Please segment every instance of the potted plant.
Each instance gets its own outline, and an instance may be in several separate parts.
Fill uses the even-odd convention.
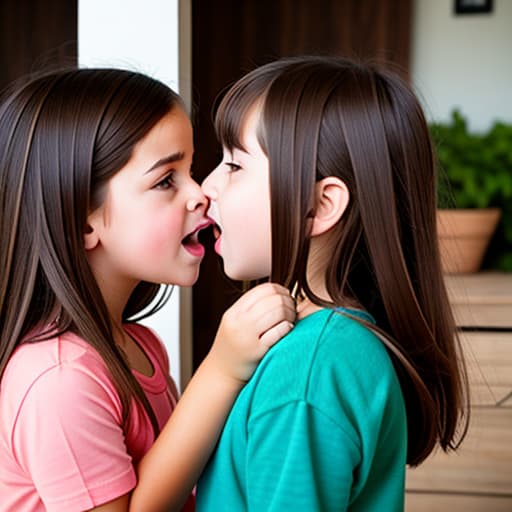
[[[432,123],[430,127],[437,153],[439,164],[439,172],[438,231],[443,267],[446,273],[463,272],[474,272],[480,269],[491,239],[501,218],[497,235],[493,241],[491,254],[486,259],[491,267],[512,271],[512,126],[497,121],[486,133],[472,133],[468,131],[466,119],[455,109],[449,123]]]

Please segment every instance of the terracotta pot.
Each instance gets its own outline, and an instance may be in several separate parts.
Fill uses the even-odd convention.
[[[443,271],[450,274],[457,273],[473,273],[479,270],[491,238],[496,228],[501,215],[501,210],[497,208],[487,209],[440,209],[437,213],[437,226]]]

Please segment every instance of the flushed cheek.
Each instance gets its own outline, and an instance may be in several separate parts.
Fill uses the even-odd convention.
[[[149,257],[154,256],[174,250],[178,251],[181,245],[181,241],[184,235],[182,232],[183,228],[181,220],[178,216],[171,215],[158,219],[154,219],[146,228],[143,242],[144,246],[142,249]]]

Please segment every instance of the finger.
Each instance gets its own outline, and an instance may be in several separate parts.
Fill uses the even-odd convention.
[[[267,349],[271,347],[284,336],[290,332],[294,327],[293,323],[289,322],[285,320],[267,330],[261,335],[260,340],[261,344],[265,346]]]
[[[273,287],[268,287],[264,293],[263,291],[253,298],[251,307],[247,309],[256,313],[263,310],[283,306],[295,308],[295,302],[288,291],[285,289],[280,289],[275,292]]]
[[[238,300],[238,306],[244,309],[250,309],[256,305],[261,301],[272,296],[280,296],[289,298],[292,300],[288,289],[283,286],[276,283],[271,283],[269,282],[258,285],[247,292]]]
[[[271,327],[280,321],[285,319],[292,322],[295,320],[296,312],[295,302],[289,297],[291,296],[273,295],[260,300],[252,309],[246,313],[264,330]]]
[[[256,333],[258,333],[259,338],[266,331],[272,328],[282,322],[286,321],[293,324],[295,322],[296,316],[294,309],[284,308],[279,309],[275,308],[263,312],[257,317],[253,319],[252,324]]]

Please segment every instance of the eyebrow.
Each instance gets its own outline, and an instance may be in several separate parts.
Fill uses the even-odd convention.
[[[155,162],[144,174],[146,174],[161,166],[178,161],[181,161],[184,157],[184,153],[182,152],[177,152],[162,158]]]

